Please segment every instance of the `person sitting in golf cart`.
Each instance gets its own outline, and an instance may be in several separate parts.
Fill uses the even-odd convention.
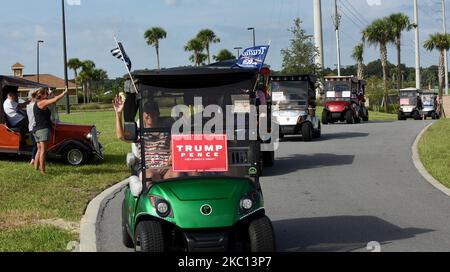
[[[168,133],[157,132],[159,133],[150,133],[145,136],[145,157],[147,170],[146,173],[147,178],[153,182],[179,177],[181,175],[172,171],[171,167],[170,138]],[[149,101],[144,105],[143,122],[145,128],[157,128],[160,115],[158,103]],[[122,115],[124,108],[124,102],[120,96],[116,96],[113,102],[116,115],[116,135],[118,139],[125,141],[125,135],[122,120]],[[136,141],[133,145],[134,154],[137,158],[141,158],[140,143]]]

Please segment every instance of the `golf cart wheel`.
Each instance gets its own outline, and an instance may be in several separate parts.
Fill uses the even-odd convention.
[[[324,125],[327,125],[328,123],[328,112],[324,110],[322,114],[321,120]]]
[[[125,207],[125,199],[122,203],[122,241],[124,246],[128,248],[133,248],[134,246],[133,240],[132,239],[128,232],[126,224],[127,219]]]
[[[433,112],[431,116],[433,120],[439,119],[438,118],[437,113],[435,112]]]
[[[349,124],[353,124],[355,120],[354,120],[352,111],[350,110],[348,110],[345,115],[345,119],[348,125]]]
[[[308,142],[312,141],[313,137],[313,129],[312,125],[308,122],[306,122],[301,126],[303,140],[306,142]]]
[[[407,120],[406,119],[403,114],[404,113],[399,112],[398,115],[398,119],[399,121],[403,120]]]
[[[267,216],[263,216],[252,221],[249,226],[249,232],[250,244],[251,252],[275,252],[276,248],[275,247],[275,241],[273,229],[272,224],[270,220]]]
[[[165,252],[167,249],[167,244],[166,240],[161,223],[154,221],[141,221],[137,226],[135,236],[136,236],[135,241],[135,251],[146,252]]]
[[[273,151],[265,151],[267,152],[263,152],[263,166],[266,167],[272,167],[274,165],[275,157],[275,152]]]
[[[368,122],[369,120],[369,114],[370,113],[366,112],[365,116],[362,118],[364,122]]]
[[[66,162],[70,165],[74,166],[78,166],[83,165],[87,160],[88,162],[89,157],[86,151],[79,147],[75,146],[68,146],[64,151],[64,158]]]

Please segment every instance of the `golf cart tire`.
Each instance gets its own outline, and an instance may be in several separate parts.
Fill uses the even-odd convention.
[[[400,111],[398,114],[398,119],[399,121],[406,120],[406,119],[402,113]]]
[[[321,119],[323,120],[321,120],[324,125],[327,125],[328,123],[328,113],[327,111],[323,111],[322,113],[322,117]]]
[[[412,114],[413,119],[416,120],[421,120],[421,119],[420,115],[418,111],[414,111]]]
[[[66,163],[72,166],[80,166],[84,164],[88,161],[89,161],[89,154],[82,148],[78,146],[74,145],[70,145],[65,148],[63,153],[63,157]]]
[[[311,124],[312,123],[306,122],[303,125],[302,123],[302,128],[301,126],[303,140],[306,142],[308,142],[312,141],[313,137],[313,128]]]
[[[433,120],[439,119],[438,118],[438,116],[436,112],[433,112],[431,116]]]
[[[136,247],[139,241],[141,252],[148,252],[159,253],[167,251],[167,244],[163,229],[161,223],[156,221],[152,221],[148,220],[149,221],[142,221],[138,223],[136,230],[136,237],[135,241]]]
[[[354,124],[355,120],[354,120],[352,111],[350,110],[348,110],[345,114],[345,119],[348,125],[349,124]]]
[[[273,151],[265,151],[267,152],[262,152],[263,154],[263,166],[266,167],[270,167],[274,166],[275,156],[275,152]]]
[[[126,225],[126,221],[125,204],[125,199],[122,203],[122,241],[124,246],[128,248],[132,248],[134,247],[134,243],[131,237],[128,232],[127,226]]]
[[[249,232],[250,246],[251,252],[276,252],[274,233],[272,224],[270,220],[267,216],[263,216],[255,219],[250,223],[249,228]]]

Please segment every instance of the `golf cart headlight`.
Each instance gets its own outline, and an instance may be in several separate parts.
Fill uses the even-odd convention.
[[[243,198],[241,201],[241,207],[244,211],[248,211],[252,209],[253,205],[253,201],[249,198]]]
[[[86,139],[90,141],[91,139],[92,141],[93,135],[92,133],[88,133],[86,136]]]
[[[155,196],[151,196],[150,198],[151,204],[155,207],[156,211],[156,212],[160,217],[165,218],[171,215],[171,209],[170,204],[166,201],[160,198]]]

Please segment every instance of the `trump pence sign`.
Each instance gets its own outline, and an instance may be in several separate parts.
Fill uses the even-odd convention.
[[[174,172],[224,172],[228,171],[227,135],[205,135],[201,135],[172,135],[172,141],[171,145],[172,153],[172,166]]]

